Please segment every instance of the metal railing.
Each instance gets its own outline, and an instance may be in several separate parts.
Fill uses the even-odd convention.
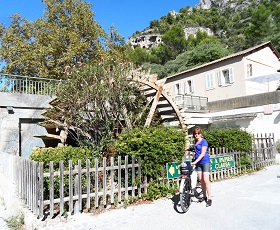
[[[17,75],[7,74],[0,73],[0,92],[15,93],[35,94],[38,95],[51,95],[49,96],[55,95],[56,91],[58,87],[59,80],[53,79],[41,78],[37,77],[21,76]]]
[[[206,112],[206,107],[208,100],[208,98],[206,97],[190,95],[175,95],[173,99],[179,109],[185,109],[189,111],[194,111],[198,112],[198,111],[202,112]]]

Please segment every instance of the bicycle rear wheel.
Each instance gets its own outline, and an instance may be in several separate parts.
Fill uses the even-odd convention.
[[[191,203],[191,192],[189,188],[190,187],[189,183],[191,182],[187,179],[185,179],[185,181],[180,182],[185,184],[184,185],[182,189],[182,191],[180,191],[180,200],[181,208],[183,212],[187,212]]]

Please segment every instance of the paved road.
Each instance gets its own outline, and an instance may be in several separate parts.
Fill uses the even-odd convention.
[[[69,230],[73,229],[90,230],[88,229],[109,230],[150,230],[159,229],[163,230],[184,229],[195,229],[218,230],[216,229],[231,230],[241,229],[248,230],[280,230],[280,165],[275,165],[267,168],[252,175],[247,175],[236,178],[214,183],[212,184],[213,192],[213,205],[210,207],[206,207],[205,203],[193,203],[187,213],[182,213],[180,209],[177,205],[179,197],[175,196],[169,199],[161,199],[156,201],[152,204],[146,204],[138,206],[131,206],[126,209],[112,210],[97,216],[93,216],[89,214],[82,214],[68,221],[61,225],[50,226],[42,229],[65,229]]]
[[[146,204],[113,210],[94,216],[91,214],[83,214],[72,216],[67,220],[63,218],[48,219],[47,221],[41,222],[37,229],[44,230],[66,229],[69,230],[95,230],[153,230],[157,229],[164,230],[183,229],[194,230],[217,230],[221,229],[226,230],[280,230],[280,165],[278,164],[255,173],[237,178],[212,183],[213,195],[213,205],[210,207],[206,207],[205,203],[197,203],[193,202],[187,213],[182,213],[178,203],[178,196],[166,199],[157,200],[150,204]]]

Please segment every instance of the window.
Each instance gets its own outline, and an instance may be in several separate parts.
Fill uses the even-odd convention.
[[[206,76],[206,90],[213,89],[214,87],[214,74],[212,73],[208,74]]]
[[[225,86],[233,83],[234,81],[233,69],[231,68],[227,68],[229,69],[225,69],[218,71],[217,75],[218,81],[218,85],[221,86]]]
[[[174,93],[175,95],[182,94],[182,84],[180,83],[178,83],[174,85]]]
[[[188,79],[190,80],[186,80],[185,83],[185,94],[192,94],[194,92],[194,88],[193,79]]]
[[[252,64],[247,64],[247,77],[249,77],[253,76],[252,68]]]

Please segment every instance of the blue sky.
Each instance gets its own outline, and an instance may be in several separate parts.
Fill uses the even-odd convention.
[[[200,0],[143,0],[139,1],[123,0],[86,0],[94,5],[92,9],[95,13],[95,20],[102,25],[102,27],[107,33],[112,24],[117,29],[119,34],[125,37],[125,40],[136,31],[141,31],[150,25],[150,21],[160,18],[172,10],[179,12],[180,9],[189,6],[195,6]],[[9,16],[17,13],[31,21],[33,21],[42,16],[45,6],[40,0],[0,0],[0,22],[6,26],[8,26],[10,22]]]

